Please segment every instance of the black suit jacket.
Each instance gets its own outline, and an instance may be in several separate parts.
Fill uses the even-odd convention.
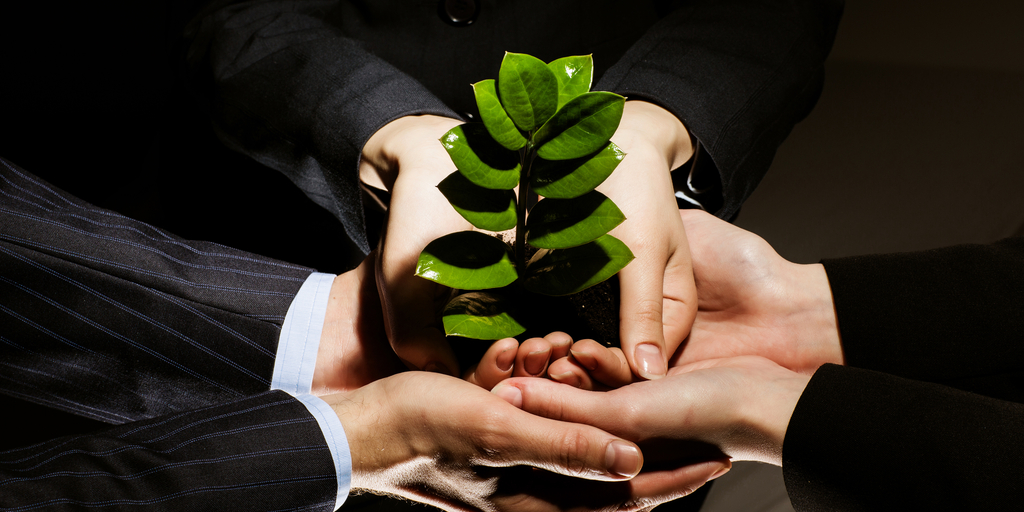
[[[292,299],[311,270],[206,242],[188,241],[77,199],[0,158],[0,388],[8,395],[120,426],[93,435],[64,438],[0,453],[0,508],[15,510],[52,510],[102,507],[176,510],[333,509],[338,489],[333,460],[317,421],[301,403],[286,393],[269,391],[280,327]]]
[[[843,5],[842,0],[742,0],[634,1],[626,8],[613,1],[481,1],[477,21],[466,27],[449,26],[437,14],[437,1],[225,0],[213,4],[190,26],[188,56],[192,85],[207,102],[219,135],[228,145],[288,175],[306,194],[341,220],[349,234],[365,252],[369,247],[358,184],[357,165],[364,142],[386,123],[406,115],[431,114],[468,119],[476,115],[470,83],[495,76],[504,51],[528,53],[547,61],[563,56],[594,53],[595,87],[659,104],[677,116],[700,142],[711,175],[697,178],[716,191],[707,208],[725,219],[733,217],[767,170],[778,145],[817,100],[823,81],[823,62],[831,47]]]
[[[966,245],[915,253],[855,257],[824,262],[833,293],[847,366],[825,365],[815,374],[795,409],[784,443],[783,466],[787,487],[796,510],[1019,510],[1024,500],[1024,367],[1024,238],[1014,237],[989,245]]]

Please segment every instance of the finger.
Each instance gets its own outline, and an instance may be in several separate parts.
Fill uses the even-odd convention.
[[[675,353],[689,334],[697,313],[698,303],[697,294],[688,242],[685,232],[681,231],[678,236],[673,251],[665,270],[663,286],[663,330],[666,350],[665,354],[670,356]]]
[[[683,497],[691,494],[711,480],[718,478],[728,472],[731,468],[731,461],[727,458],[713,460],[673,467],[646,470],[630,481],[633,500],[634,505],[657,504]]]
[[[492,389],[492,393],[514,406],[532,414],[559,421],[588,424],[604,430],[616,431],[619,423],[615,409],[616,401],[606,393],[575,389],[547,379],[514,378],[502,382]]]
[[[549,365],[548,372],[548,377],[557,382],[577,388],[587,390],[595,390],[595,381],[590,377],[589,372],[570,357],[564,357],[554,361]]]
[[[384,259],[385,250],[380,252],[381,257],[377,263],[377,285],[384,314],[385,328],[393,349],[400,359],[411,369],[423,370],[457,376],[458,364],[453,351],[446,341],[444,332],[437,326],[434,312],[439,286],[414,275],[410,266],[406,262]]]
[[[485,353],[477,365],[470,369],[464,377],[464,379],[485,389],[490,390],[501,381],[512,376],[512,370],[514,366],[519,344],[514,338],[507,338],[494,342]]]
[[[551,342],[544,338],[530,338],[521,344],[517,354],[515,367],[512,374],[517,377],[536,377],[544,375],[547,369],[549,361],[551,360],[552,346]]]
[[[500,458],[499,464],[517,464],[534,466],[564,475],[592,480],[624,480],[636,476],[643,467],[643,455],[636,445],[589,425],[556,421],[520,411],[514,411],[502,419],[501,435],[492,436],[494,445],[489,452]],[[526,379],[545,382],[563,389],[572,389],[543,379]],[[496,389],[502,388],[504,384],[499,384]]]
[[[567,356],[573,343],[572,337],[566,333],[559,331],[555,331],[543,337],[551,344],[552,350],[550,358],[553,361]]]
[[[606,347],[593,340],[581,340],[573,345],[570,351],[572,359],[587,370],[591,378],[608,387],[615,388],[629,384],[632,380],[633,376],[625,357],[621,349]]]
[[[620,271],[621,298],[620,311],[620,337],[622,349],[633,372],[644,379],[655,379],[663,377],[667,371],[667,354],[662,323],[663,315],[663,290],[664,274],[667,261],[667,253],[660,249],[645,249],[641,246],[637,248],[638,257],[632,262]]]

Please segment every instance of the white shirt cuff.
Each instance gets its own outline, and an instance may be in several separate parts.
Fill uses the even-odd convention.
[[[310,394],[319,345],[333,281],[336,276],[332,274],[312,273],[306,280],[291,303],[282,326],[271,384],[271,388],[286,391],[302,402],[318,422],[332,456],[337,476],[337,493],[335,511],[346,501],[351,487],[351,458],[348,443],[341,423],[333,409],[322,400]]]
[[[314,272],[308,277],[291,303],[282,326],[271,384],[271,389],[283,390],[294,395],[310,393],[319,345],[331,289],[335,275]]]
[[[298,395],[297,399],[304,404],[319,424],[332,455],[337,476],[338,489],[334,510],[338,510],[346,500],[351,488],[351,479],[352,467],[350,453],[346,435],[339,419],[333,409],[321,399],[311,395]]]

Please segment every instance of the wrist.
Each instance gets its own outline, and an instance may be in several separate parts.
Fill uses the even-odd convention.
[[[806,359],[811,362],[803,371],[812,372],[824,363],[845,364],[834,303],[827,275],[822,264],[793,264],[791,285],[799,294],[799,300],[795,303],[801,314],[797,322],[799,333],[795,338],[806,353]]]
[[[669,170],[675,169],[681,166],[692,157],[694,148],[689,132],[680,120],[669,111],[655,104],[639,100],[630,100],[625,103],[623,114],[618,129],[611,139],[628,154],[633,147],[643,144],[650,146],[664,159]]]
[[[368,139],[363,148],[359,168],[360,180],[367,185],[392,192],[403,160],[407,160],[409,155],[419,153],[437,154],[438,149],[447,158],[439,141],[445,132],[463,123],[456,119],[432,115],[409,115],[393,120],[379,129]],[[440,168],[450,168],[450,163]]]

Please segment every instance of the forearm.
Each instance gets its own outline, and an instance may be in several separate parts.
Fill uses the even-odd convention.
[[[317,421],[297,399],[280,392],[270,392],[212,407],[127,424],[92,435],[64,438],[0,454],[0,508],[21,509],[72,510],[116,503],[122,506],[138,505],[148,510],[252,510],[254,506],[265,510],[302,509],[333,511],[338,498],[339,478],[349,478],[347,473],[340,475]]]
[[[958,510],[975,509],[998,510],[1012,509],[1024,499],[1019,476],[1024,460],[1019,434],[1024,425],[1024,404],[1000,401],[938,385],[913,381],[870,371],[828,365],[817,372],[803,394],[790,421],[783,449],[783,469],[789,494],[796,510],[862,510],[905,509]]]
[[[312,270],[210,243],[184,240],[145,224],[89,205],[0,159],[0,308],[6,343],[0,344],[5,377],[3,385],[9,393],[43,404],[110,423],[122,423],[176,411],[218,403],[269,389],[280,329],[290,302]]]
[[[363,145],[380,128],[395,119],[416,113],[458,117],[418,82],[372,54],[325,19],[333,13],[338,1],[309,0],[302,2],[245,2],[215,11],[192,26],[189,64],[194,88],[206,100],[218,134],[230,146],[289,176],[308,196],[341,220],[351,238],[365,251],[370,251],[363,223],[358,177],[358,163]]]
[[[910,378],[971,389],[971,381],[995,376],[1020,374],[1024,369],[1024,344],[1020,343],[1024,320],[1019,307],[1024,301],[1024,238],[1011,238],[989,245],[964,245],[921,252],[844,258],[824,261],[835,302],[847,364]],[[990,394],[986,389],[977,388],[978,393]],[[1020,399],[1019,395],[1005,398]]]
[[[842,2],[771,2],[767,3],[698,1],[679,8],[650,29],[596,85],[594,89],[607,90],[660,105],[680,119],[708,153],[721,176],[725,205],[716,215],[729,219],[756,186],[766,171],[778,146],[796,123],[808,113],[816,101],[822,86],[824,61],[831,47],[842,8]]]

